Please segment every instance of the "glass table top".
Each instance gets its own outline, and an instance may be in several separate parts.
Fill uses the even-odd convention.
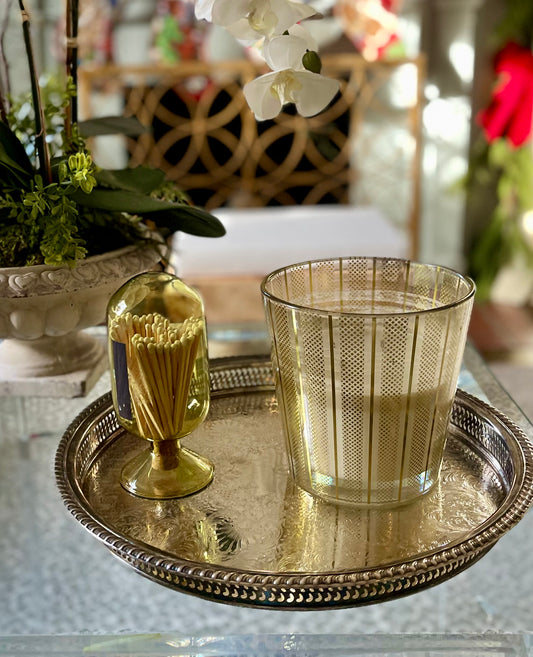
[[[55,454],[60,437],[72,419],[92,401],[109,390],[109,375],[105,373],[86,397],[73,399],[41,397],[0,397],[0,591],[0,635],[47,635],[176,633],[181,636],[276,635],[304,634],[329,635],[403,634],[414,635],[422,633],[454,635],[493,632],[521,634],[533,631],[533,517],[530,513],[474,565],[449,580],[405,598],[357,608],[313,611],[289,611],[256,609],[221,604],[171,590],[140,576],[114,556],[69,515],[57,491],[53,471]],[[517,424],[533,439],[533,426],[498,383],[473,347],[467,347],[459,386],[493,405]],[[245,336],[236,329],[233,333],[210,332],[211,356],[216,357],[237,353],[265,353],[266,343],[260,331],[250,330]]]

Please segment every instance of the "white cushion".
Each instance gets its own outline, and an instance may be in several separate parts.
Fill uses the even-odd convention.
[[[213,213],[221,220],[227,231],[223,238],[208,238],[179,233],[174,237],[171,261],[179,276],[264,275],[280,267],[297,262],[330,257],[351,256],[375,256],[408,257],[408,236],[388,221],[376,207],[336,205],[316,205],[234,209],[220,208]]]

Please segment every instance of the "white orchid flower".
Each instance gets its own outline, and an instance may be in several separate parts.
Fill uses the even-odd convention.
[[[263,55],[266,62],[272,70],[282,70],[287,68],[291,68],[297,70],[304,70],[303,57],[307,51],[317,51],[318,47],[316,41],[302,25],[295,25],[288,29],[288,34],[277,36],[266,40],[263,47]]]
[[[265,74],[251,81],[244,86],[244,95],[257,120],[266,120],[275,118],[286,103],[294,103],[299,114],[305,117],[314,116],[323,110],[333,99],[339,88],[339,81],[305,70],[284,69]]]
[[[309,18],[317,13],[314,9],[303,3],[290,0],[196,0],[195,12],[197,19],[204,19],[224,27],[239,40],[252,43],[263,37],[268,37],[281,34],[298,22]]]
[[[294,103],[298,112],[305,117],[314,116],[324,109],[336,95],[340,86],[338,81],[320,75],[321,64],[317,52],[317,44],[310,34],[297,23],[318,13],[304,3],[291,0],[196,0],[195,12],[198,19],[205,19],[223,27],[241,41],[255,44],[263,38],[263,57],[273,71],[255,79],[244,86],[244,94],[248,103],[258,120],[274,119],[285,104]]]
[[[215,0],[196,0],[195,5],[195,15],[198,20],[205,20],[211,22],[212,20],[212,8]]]

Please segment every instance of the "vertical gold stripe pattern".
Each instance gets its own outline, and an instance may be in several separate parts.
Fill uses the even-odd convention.
[[[314,294],[313,269],[311,261],[308,262],[309,281],[310,303],[311,306],[314,306]]]
[[[372,274],[371,297],[371,312],[375,312],[375,299],[376,291],[377,269],[377,262],[376,258],[373,258],[372,265]]]
[[[368,452],[368,484],[367,503],[371,503],[372,468],[373,431],[374,415],[374,396],[376,356],[376,318],[372,316],[372,337],[371,346],[370,383],[370,398],[369,421]]]
[[[333,332],[333,317],[328,315],[329,348],[330,352],[330,367],[332,406],[331,410],[332,416],[333,435],[334,447],[335,479],[336,498],[339,499],[339,487],[338,446],[337,423],[337,410],[336,389],[335,358]]]
[[[276,339],[277,331],[275,329],[273,310],[274,303],[269,300],[268,299],[267,304],[269,321],[272,328],[271,337],[272,350],[275,355],[275,360],[279,371],[280,356],[278,347],[278,343]],[[284,401],[285,397],[284,385],[280,373],[276,371],[275,375],[277,387],[279,388],[281,399],[279,401],[278,407],[283,411],[283,421],[287,430],[287,436],[289,427],[287,413],[287,405]]]
[[[440,395],[442,378],[447,351],[447,345],[449,337],[450,328],[453,312],[451,309],[447,316],[447,324],[440,364],[437,391],[434,403],[433,415],[430,432],[430,439],[426,459],[426,464],[424,474],[424,489],[426,488],[427,476],[432,448],[432,440],[434,433],[434,429],[437,415],[439,399]]]
[[[288,275],[287,270],[286,270],[282,273],[284,273],[284,277],[286,293],[286,301],[290,301],[291,300],[289,294]]]
[[[438,291],[440,287],[439,283],[439,279],[441,275],[442,271],[440,267],[437,267],[437,272],[435,277],[435,281],[433,293],[432,298],[432,308],[436,308],[436,302],[438,295]]]
[[[411,264],[409,261],[406,263],[405,274],[404,299],[403,308],[404,313],[407,309],[407,305],[408,295],[410,286]]]
[[[295,362],[298,380],[298,384],[300,391],[304,390],[302,374],[303,369],[301,348],[299,340],[297,324],[296,318],[297,312],[294,308],[290,310],[292,329],[294,339],[296,363]],[[313,486],[312,473],[310,451],[308,442],[305,439],[303,452],[304,450],[307,471],[309,480],[309,484],[312,489]],[[305,414],[302,409],[299,409],[299,414],[301,418],[305,417]],[[300,404],[302,403],[300,398]]]
[[[420,317],[416,314],[415,318],[413,336],[411,348],[410,368],[407,395],[407,400],[405,412],[403,438],[402,452],[398,494],[398,501],[401,500],[402,489],[404,474],[406,448],[408,436],[407,433],[410,409],[413,380],[415,364],[415,360]]]
[[[339,260],[339,278],[340,300],[340,311],[343,312],[344,310],[344,268],[343,259],[342,256]]]

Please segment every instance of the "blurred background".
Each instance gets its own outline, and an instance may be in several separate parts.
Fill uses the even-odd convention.
[[[475,344],[489,360],[533,363],[532,297],[533,289],[533,168],[531,134],[533,95],[533,8],[518,0],[318,0],[312,3],[324,17],[308,23],[320,47],[325,72],[342,80],[341,93],[321,118],[303,120],[288,109],[272,122],[256,122],[242,98],[242,83],[263,69],[255,48],[243,47],[222,29],[194,18],[194,4],[183,0],[80,0],[79,35],[79,105],[81,118],[121,113],[135,115],[150,130],[138,139],[98,138],[93,145],[96,162],[106,166],[149,163],[160,167],[187,192],[196,204],[208,207],[225,222],[228,234],[218,241],[181,235],[173,246],[174,268],[204,293],[210,322],[262,321],[258,282],[272,268],[287,261],[342,253],[407,256],[456,268],[475,277],[479,292],[471,332]],[[31,13],[35,51],[43,74],[61,79],[65,48],[63,3],[56,0],[26,0]],[[29,89],[18,13],[9,0],[0,11],[3,38],[9,54],[9,75],[14,96]]]

